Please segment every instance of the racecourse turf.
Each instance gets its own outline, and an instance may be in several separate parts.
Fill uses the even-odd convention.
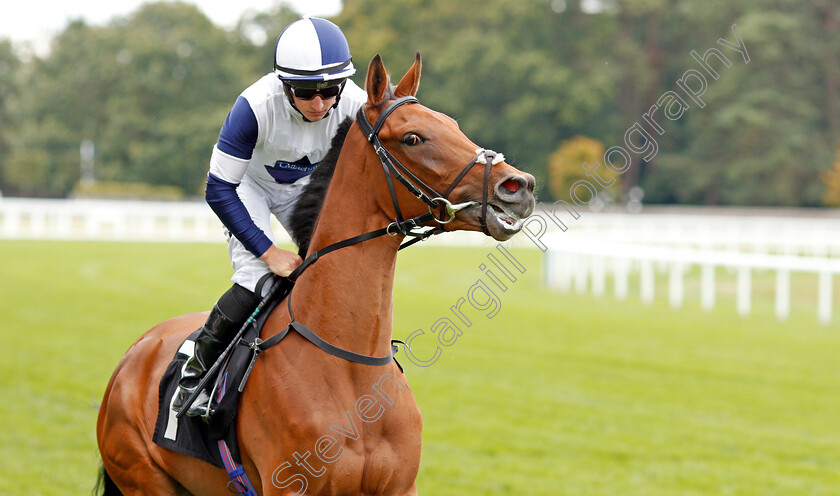
[[[758,495],[840,495],[840,323],[820,327],[806,282],[794,286],[795,298],[790,320],[777,323],[772,314],[772,277],[755,279],[755,313],[749,318],[736,317],[732,300],[722,296],[717,309],[705,314],[692,299],[680,310],[671,310],[661,289],[654,305],[550,291],[541,284],[542,259],[537,249],[509,249],[525,274],[512,270],[513,283],[486,258],[491,253],[509,269],[514,266],[490,243],[480,248],[417,247],[400,254],[396,279],[394,337],[405,339],[416,330],[412,355],[398,354],[424,415],[423,452],[418,485],[424,495]],[[141,333],[159,321],[182,313],[207,310],[227,287],[230,270],[224,245],[0,241],[0,495],[89,495],[99,461],[94,437],[97,404],[118,358]],[[445,332],[437,361],[421,368],[412,361],[431,361],[438,343],[430,328],[446,316],[464,333]],[[482,283],[495,292],[494,301],[478,288]],[[487,267],[508,290],[495,286]],[[452,312],[455,305],[469,326]]]

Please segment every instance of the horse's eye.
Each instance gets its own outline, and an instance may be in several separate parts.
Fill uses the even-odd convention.
[[[407,133],[402,140],[402,143],[409,146],[414,146],[419,144],[423,142],[423,139],[419,135],[412,133]]]

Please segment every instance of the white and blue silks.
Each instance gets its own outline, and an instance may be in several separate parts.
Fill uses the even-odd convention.
[[[259,279],[270,271],[259,258],[275,241],[270,222],[272,213],[286,229],[291,209],[314,169],[325,156],[338,126],[348,117],[353,117],[366,100],[366,93],[351,81],[347,81],[338,103],[323,119],[309,123],[293,108],[285,95],[282,82],[272,73],[261,78],[238,97],[225,122],[212,152],[206,190],[206,200],[230,233],[229,251],[234,271],[233,282],[253,291]]]

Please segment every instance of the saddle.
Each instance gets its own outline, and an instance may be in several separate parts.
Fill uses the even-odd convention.
[[[290,293],[293,283],[286,279],[281,279],[277,291],[272,291],[261,305],[256,318],[249,319],[247,327],[238,338],[238,343],[226,357],[208,383],[212,392],[214,414],[208,418],[183,416],[178,418],[172,404],[178,389],[178,384],[184,364],[194,353],[195,340],[199,329],[188,336],[178,350],[163,375],[159,385],[159,405],[153,440],[158,446],[203,460],[221,468],[226,468],[219,447],[219,441],[225,441],[235,462],[241,461],[234,425],[240,393],[244,386],[244,381],[256,357],[251,344],[259,341],[258,336],[272,310]]]

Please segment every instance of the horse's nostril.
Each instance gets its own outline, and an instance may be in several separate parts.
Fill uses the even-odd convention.
[[[510,193],[515,193],[519,190],[520,186],[520,182],[515,179],[511,178],[503,182],[501,186]]]

